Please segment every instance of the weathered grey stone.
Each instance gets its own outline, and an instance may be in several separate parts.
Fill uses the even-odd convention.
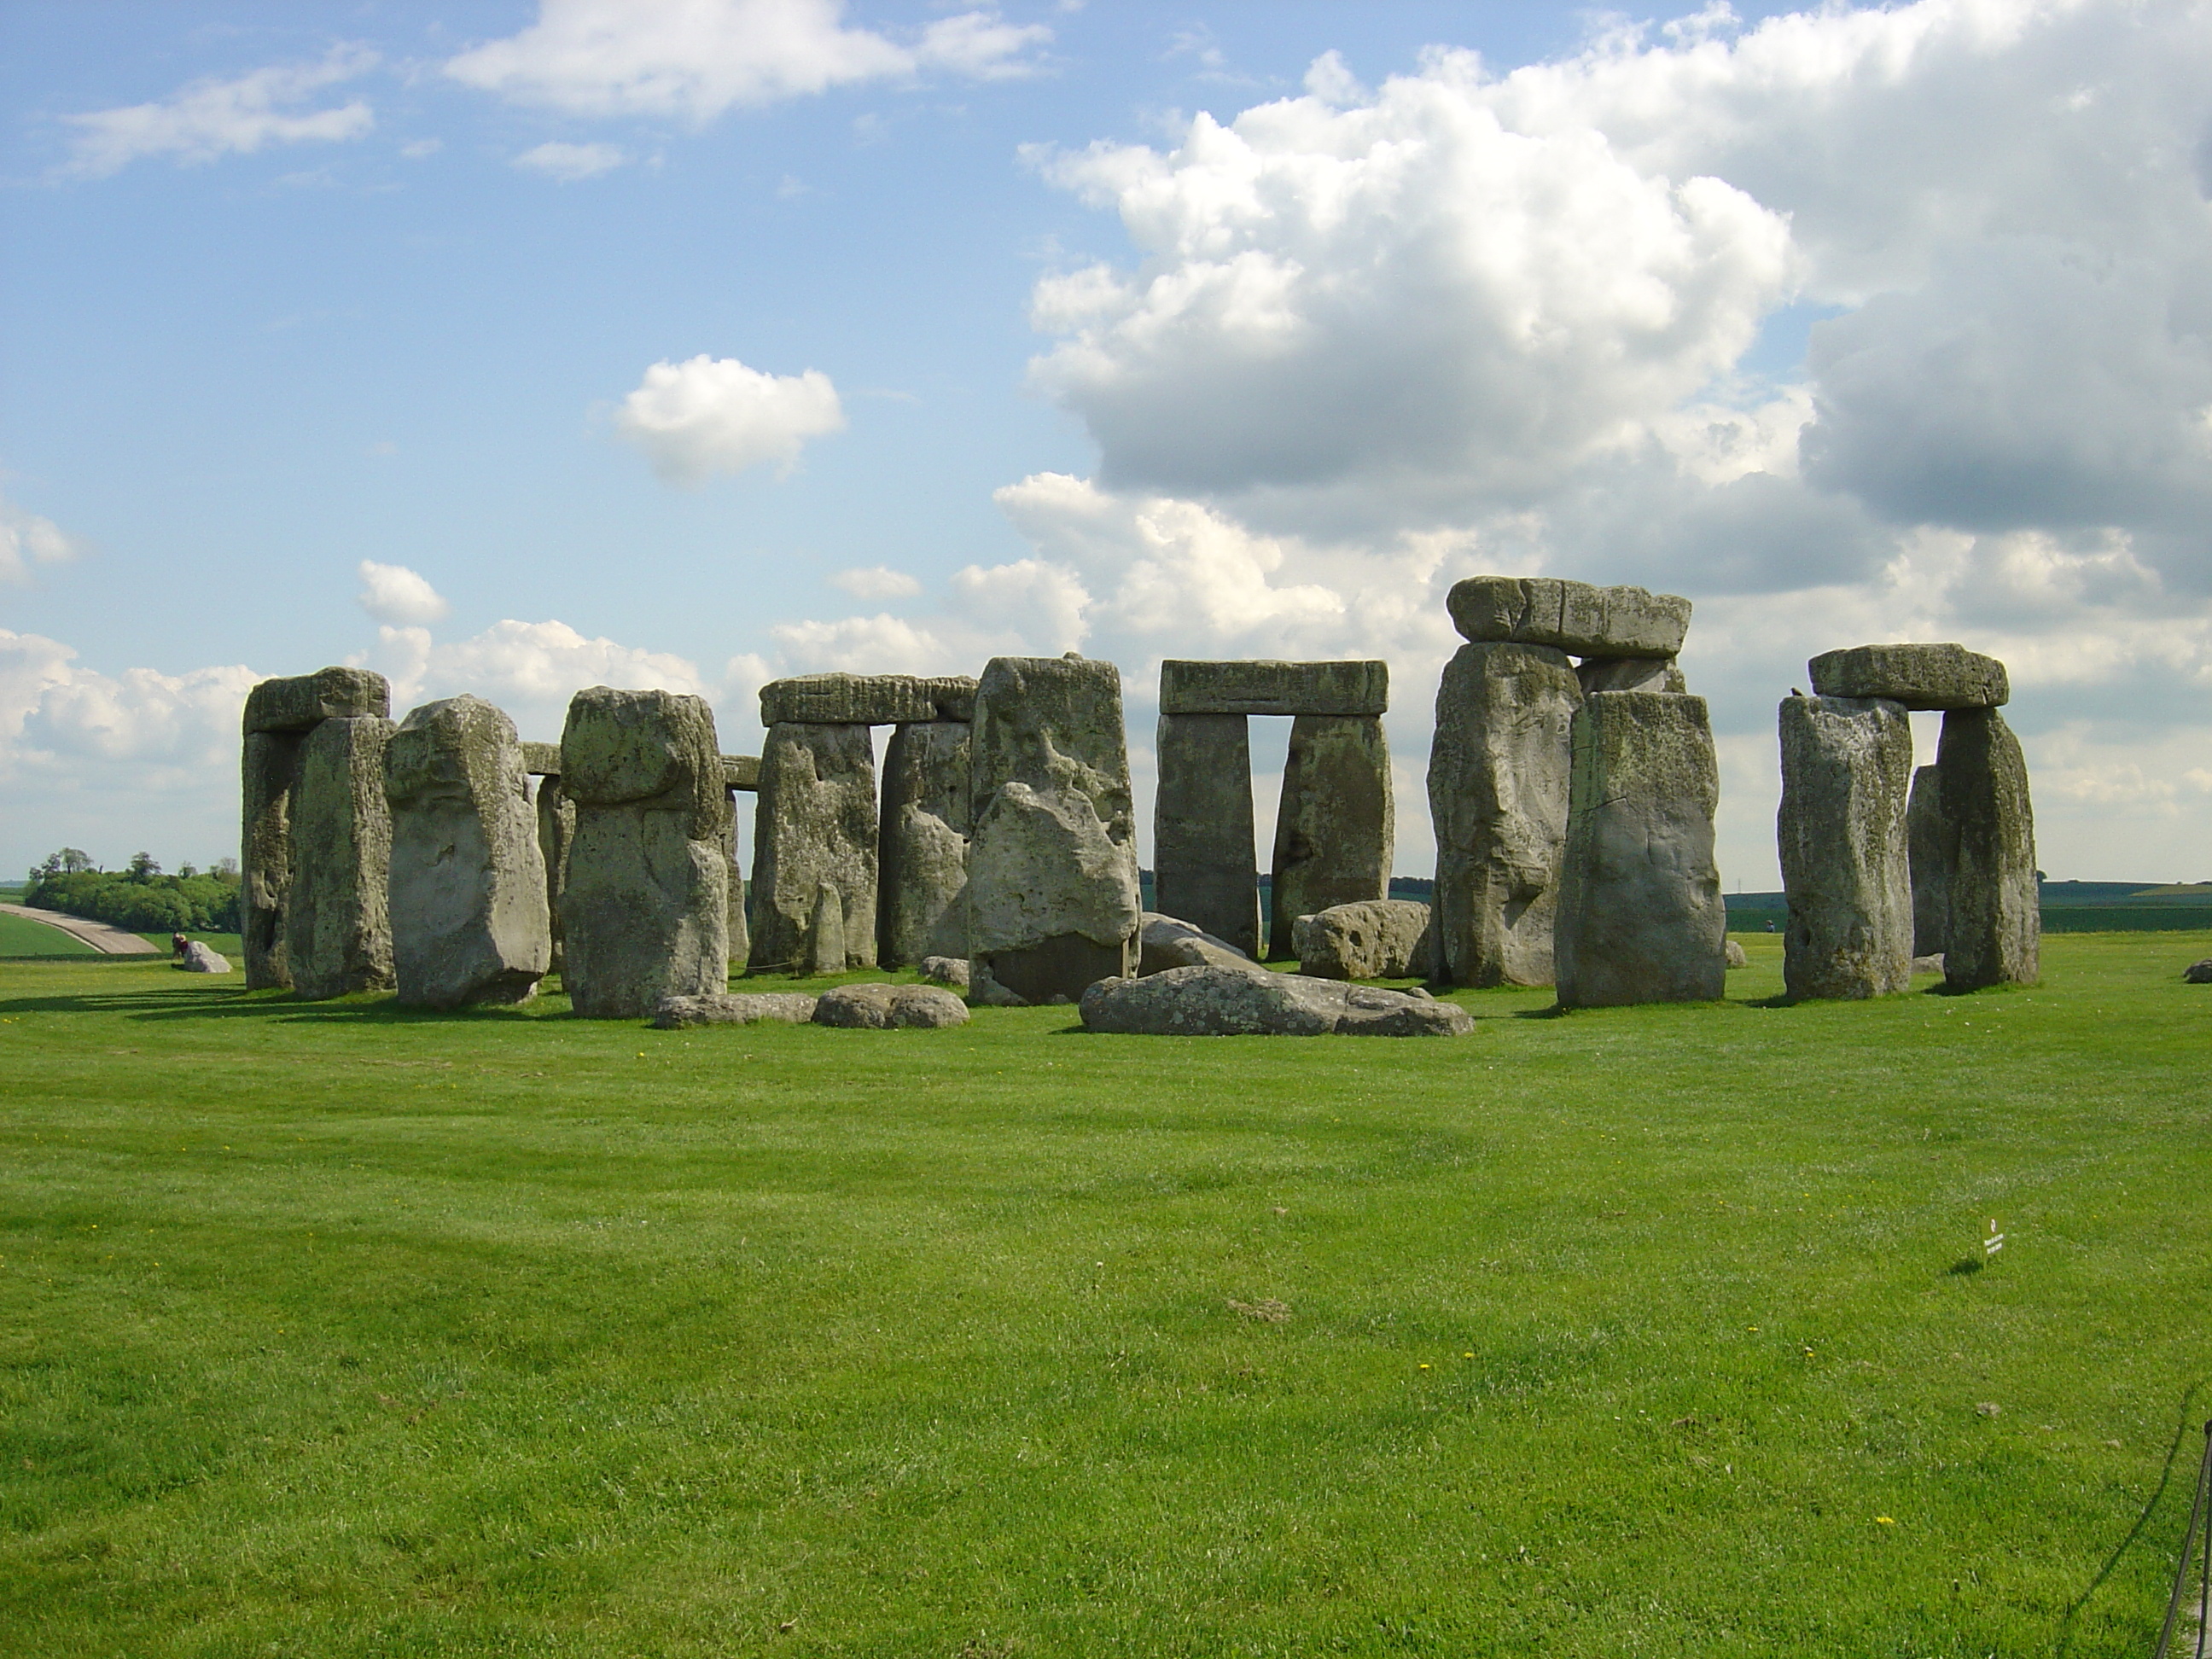
[[[243,738],[241,773],[243,813],[241,833],[241,941],[247,989],[289,988],[291,983],[284,926],[284,906],[291,887],[291,812],[301,734],[248,732]]]
[[[1718,799],[1717,768],[1705,699],[1687,695],[1633,691],[1596,693],[1585,700],[1573,723],[1570,814],[1555,930],[1558,1000],[1565,1008],[1718,999],[1724,994],[1726,917],[1714,857],[1713,816]]]
[[[1676,660],[1671,658],[1590,657],[1577,664],[1575,672],[1583,695],[1602,690],[1649,690],[1677,693],[1686,692],[1686,683]]]
[[[1505,641],[1552,647],[1577,656],[1672,658],[1679,653],[1692,611],[1689,599],[1632,586],[1604,587],[1555,579],[1477,576],[1457,582],[1448,594],[1447,607],[1459,632],[1471,641]]]
[[[1790,915],[1784,932],[1784,989],[1792,999],[1863,999],[1908,989],[1914,924],[1905,821],[1912,770],[1913,741],[1909,716],[1900,704],[1881,700],[1793,696],[1782,700],[1778,709],[1782,791],[1777,823],[1780,865]]]
[[[726,784],[733,791],[757,792],[762,757],[753,756],[724,755],[721,758]]]
[[[1883,699],[1896,702],[1911,709],[1950,710],[2002,706],[2008,699],[2008,680],[2004,665],[1998,659],[1971,652],[1956,643],[1870,645],[1828,652],[1812,659],[1808,665],[1815,694],[1826,696]]]
[[[1384,900],[1331,907],[1314,915],[1296,918],[1292,939],[1303,975],[1333,979],[1366,980],[1427,975],[1431,968],[1431,907],[1413,901]]]
[[[1937,759],[1945,860],[1949,872],[1944,956],[1947,988],[1961,992],[2002,983],[2033,984],[2039,976],[2039,902],[2028,774],[2018,740],[1994,708],[1949,710],[1943,719]]]
[[[202,974],[228,974],[231,970],[231,965],[226,957],[202,941],[194,940],[187,942],[183,957],[179,965],[183,971]]]
[[[1571,721],[1584,694],[1565,653],[1553,647],[1496,642],[1464,645],[1446,665],[1438,689],[1427,787],[1437,847],[1435,974],[1448,982],[1483,987],[1553,983],[1553,927],[1568,819]]]
[[[932,720],[896,727],[885,749],[881,807],[878,963],[887,967],[907,967],[929,956],[964,957],[968,836],[972,824],[969,723]]]
[[[2204,958],[2192,963],[2184,970],[2183,976],[2185,982],[2193,984],[2212,984],[2212,958]]]
[[[392,854],[392,825],[384,793],[385,749],[394,730],[390,720],[374,714],[323,720],[300,738],[291,814],[291,887],[284,911],[287,962],[295,994],[312,1000],[389,987],[394,983],[393,945],[389,921],[387,882]]]
[[[864,983],[837,988],[822,994],[812,1018],[816,1024],[851,1029],[945,1028],[967,1024],[970,1012],[959,996],[936,986]]]
[[[747,890],[741,861],[738,832],[738,820],[736,791],[729,791],[730,830],[727,844],[726,960],[736,971],[742,973],[750,960],[750,927]]]
[[[1474,1021],[1464,1009],[1431,998],[1337,981],[1229,967],[1193,966],[1146,977],[1104,980],[1087,988],[1079,1002],[1085,1029],[1105,1033],[1173,1036],[1459,1036],[1473,1030]]]
[[[1941,956],[1948,920],[1949,874],[1941,799],[1940,773],[1935,765],[1918,768],[1914,773],[1907,809],[1908,859],[1912,892],[1914,950],[1916,956]]]
[[[1248,720],[1243,714],[1162,714],[1158,725],[1158,774],[1154,825],[1155,898],[1163,913],[1191,921],[1249,957],[1259,951],[1260,924]],[[1163,670],[1163,702],[1167,681],[1167,664]]]
[[[596,1018],[648,1018],[664,996],[720,993],[726,984],[728,800],[711,711],[701,698],[658,690],[632,692],[597,686],[578,693],[570,704],[562,739],[564,793],[577,805],[577,821],[562,900],[566,982],[578,1014]]]
[[[969,854],[969,951],[976,1000],[996,1003],[1004,995],[1037,1004],[1076,996],[1094,980],[1133,971],[1140,907],[1119,672],[1113,664],[1070,656],[1056,659],[1000,658],[988,664],[978,688],[971,752],[972,796],[976,819]]]
[[[521,744],[525,771],[531,775],[543,777],[557,777],[561,771],[561,756],[559,744],[535,741],[526,741]]]
[[[332,666],[306,676],[275,678],[258,683],[250,692],[244,709],[243,727],[246,732],[303,732],[326,718],[390,717],[389,684],[381,674],[363,669]]]
[[[1274,836],[1268,955],[1278,959],[1292,954],[1291,932],[1296,918],[1340,904],[1386,897],[1395,840],[1395,812],[1387,740],[1379,718],[1364,716],[1299,715],[1293,721]]]
[[[967,958],[935,956],[923,957],[919,970],[924,978],[964,994],[970,986],[970,969]]]
[[[1389,711],[1388,663],[1382,660],[1281,661],[1257,659],[1210,661],[1169,659],[1161,664],[1160,706],[1163,715],[1379,715]]]
[[[899,675],[872,676],[832,672],[784,678],[764,684],[760,693],[763,726],[771,727],[784,723],[883,725],[972,720],[976,682],[965,677],[921,678]]]
[[[817,898],[824,883],[835,888],[842,902],[842,968],[875,966],[878,836],[873,753],[868,729],[861,725],[783,723],[770,728],[763,754],[755,823],[751,963],[755,969],[816,970],[815,916]]]
[[[1156,912],[1144,912],[1140,921],[1139,976],[1151,975],[1174,968],[1198,965],[1247,966],[1256,971],[1264,971],[1245,951],[1187,921]]]
[[[557,774],[541,775],[534,801],[538,848],[545,877],[552,971],[562,972],[565,964],[561,908],[567,878],[569,848],[574,835],[576,811],[574,803],[567,799]]]
[[[1916,955],[1911,960],[1911,971],[1915,976],[1928,975],[1942,975],[1944,971],[1944,958],[1941,952]]]
[[[386,748],[382,784],[391,807],[392,954],[400,1001],[438,1010],[526,1000],[551,965],[551,945],[545,872],[519,738],[506,713],[471,695],[425,703],[410,713]]]
[[[844,915],[842,899],[836,884],[826,881],[819,884],[808,930],[805,972],[817,975],[845,972],[848,963],[848,953],[844,937]]]
[[[710,1024],[748,1024],[758,1023],[807,1024],[812,1020],[818,1000],[814,994],[796,993],[744,994],[713,993],[697,995],[676,995],[661,998],[653,1012],[652,1024],[658,1029],[673,1029]]]
[[[1748,967],[1748,957],[1742,946],[1735,939],[1729,939],[1724,943],[1725,968],[1731,970]]]

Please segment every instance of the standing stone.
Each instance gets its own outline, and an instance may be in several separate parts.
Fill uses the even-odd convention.
[[[750,959],[750,935],[747,890],[743,872],[738,835],[739,816],[737,788],[729,787],[726,796],[731,816],[727,852],[728,864],[726,877],[729,884],[726,905],[727,925],[726,960],[737,972],[743,972]],[[724,757],[726,785],[728,778],[730,757]]]
[[[1480,987],[1552,984],[1554,975],[1553,928],[1569,811],[1572,722],[1584,696],[1565,653],[1553,647],[1499,642],[1464,645],[1446,666],[1438,690],[1428,786],[1437,845],[1434,932],[1437,976],[1450,982]]]
[[[884,755],[879,844],[878,963],[886,967],[908,967],[929,957],[965,957],[964,919],[969,833],[972,826],[969,723],[941,720],[897,725],[889,740]]]
[[[388,718],[369,714],[323,720],[300,739],[290,822],[291,901],[285,909],[285,954],[294,990],[304,999],[322,1000],[359,991],[389,988],[395,981],[387,889],[392,831],[384,787],[386,748],[394,729]]]
[[[1156,904],[1161,913],[1185,920],[1252,957],[1258,956],[1260,931],[1248,720],[1243,714],[1164,714],[1158,723],[1158,777],[1154,821]]]
[[[1647,691],[1600,692],[1587,698],[1573,720],[1570,817],[1554,933],[1559,1002],[1565,1008],[1718,999],[1724,995],[1726,917],[1713,853],[1719,778],[1705,702],[1699,696]]]
[[[1341,904],[1386,898],[1395,840],[1395,816],[1389,752],[1382,722],[1375,716],[1299,715],[1293,721],[1273,842],[1269,956],[1279,959],[1294,955],[1292,933],[1296,918]]]
[[[541,775],[535,799],[538,843],[545,878],[551,954],[551,972],[564,972],[565,958],[561,904],[567,880],[569,850],[574,834],[576,811],[574,803],[566,797],[558,773]],[[557,750],[558,745],[544,745]]]
[[[578,809],[562,905],[567,984],[578,1014],[597,1018],[648,1018],[663,996],[716,994],[726,988],[728,798],[711,712],[702,699],[660,690],[633,691],[596,687],[579,692],[570,703],[562,739],[563,790]]]
[[[552,963],[545,872],[520,741],[510,717],[484,700],[465,695],[424,704],[411,712],[389,740],[383,783],[392,810],[391,885],[393,959],[401,1002],[435,1009],[526,1001]]]
[[[814,976],[845,972],[848,954],[844,936],[844,914],[840,896],[835,884],[825,881],[818,884],[807,941],[810,953],[805,969]]]
[[[1943,955],[1947,989],[1963,992],[2000,983],[2034,983],[2039,975],[2039,902],[2028,776],[2019,741],[1995,708],[1955,709],[1945,714],[1938,750],[1942,832],[1949,878]]]
[[[1905,826],[1912,767],[1912,737],[1908,713],[1893,702],[1794,696],[1783,700],[1778,711],[1782,791],[1778,822],[1780,864],[1790,916],[1784,935],[1784,988],[1792,999],[1863,999],[1909,989],[1912,950],[1912,902]]]
[[[751,965],[757,969],[811,970],[816,901],[824,883],[835,888],[842,902],[842,968],[875,966],[878,832],[872,744],[867,725],[787,722],[770,726],[761,760],[756,823]]]
[[[977,692],[970,759],[975,827],[969,848],[968,931],[975,1000],[984,1002],[1074,1000],[1097,979],[1135,973],[1141,912],[1119,670],[1112,664],[1070,655],[1060,659],[1000,658],[988,665]]]
[[[1943,952],[1948,916],[1949,876],[1943,830],[1939,769],[1931,765],[1917,769],[1913,775],[1907,811],[1907,836],[1913,912],[1914,956],[1939,956]]]
[[[266,680],[252,688],[243,713],[241,874],[241,927],[247,989],[291,986],[286,911],[295,887],[293,827],[301,750],[307,734],[327,719],[389,718],[389,687],[382,676],[366,670],[331,666],[310,675]]]

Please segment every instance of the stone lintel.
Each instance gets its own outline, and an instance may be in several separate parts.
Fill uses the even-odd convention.
[[[558,743],[525,741],[520,745],[523,753],[525,770],[530,775],[559,777],[562,770],[561,750]]]
[[[1210,661],[1170,659],[1162,663],[1160,706],[1162,714],[1380,715],[1389,709],[1389,668],[1382,660],[1335,660],[1301,662],[1261,659]]]
[[[863,675],[834,672],[789,678],[770,682],[760,691],[761,720],[766,727],[785,723],[821,725],[891,725],[936,721],[973,721],[976,683],[972,678],[954,676],[929,678],[900,675]]]
[[[295,732],[307,731],[327,718],[390,717],[389,684],[382,675],[363,669],[332,666],[309,675],[265,680],[252,687],[245,706],[243,728],[246,732]]]
[[[1505,641],[1553,647],[1577,656],[1603,658],[1671,658],[1679,653],[1691,618],[1692,604],[1686,599],[1627,586],[1602,587],[1559,579],[1478,576],[1462,580],[1451,588],[1446,603],[1455,628],[1471,641]]]
[[[1923,644],[1868,645],[1828,652],[1812,659],[1808,665],[1815,693],[1822,696],[1885,699],[1912,709],[1941,710],[1996,708],[2008,702],[2008,677],[2003,663],[1954,643]]]
[[[720,757],[725,783],[730,789],[749,792],[757,792],[761,762],[759,756],[725,755]]]

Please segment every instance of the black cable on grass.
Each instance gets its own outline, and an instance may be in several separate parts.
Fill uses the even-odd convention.
[[[2172,1635],[2191,1572],[2192,1548],[2202,1533],[2204,1558],[2199,1575],[2198,1626],[2193,1659],[2205,1659],[2208,1615],[2212,1615],[2212,1526],[2205,1525],[2208,1500],[2212,1500],[2212,1421],[2205,1425],[2206,1449],[2201,1463],[2192,1506],[2182,1545],[2172,1592],[2154,1659],[2167,1659]]]
[[[2065,1659],[2073,1638],[2073,1624],[2081,1611],[2110,1577],[2143,1531],[2162,1499],[2192,1419],[2191,1405],[2203,1384],[2202,1381],[2191,1384],[2184,1393],[2174,1437],[2162,1466],[2160,1482],[2129,1532],[2111,1553],[2090,1583],[2066,1610],[2060,1621],[2061,1635],[2054,1650],[2054,1659]]]

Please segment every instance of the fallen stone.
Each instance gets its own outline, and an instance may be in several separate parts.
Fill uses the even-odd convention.
[[[1686,693],[1687,684],[1675,659],[1671,658],[1595,657],[1583,659],[1574,671],[1584,696],[1601,690],[1645,690]]]
[[[1103,980],[1086,989],[1080,1000],[1081,1021],[1089,1030],[1105,1033],[1175,1036],[1459,1036],[1471,1032],[1475,1023],[1465,1009],[1434,999],[1339,981],[1212,966],[1174,969],[1150,977]]]
[[[1938,975],[1944,973],[1944,957],[1942,952],[1917,955],[1911,960],[1911,973],[1916,976],[1932,974]]]
[[[326,719],[373,717],[390,719],[389,685],[384,676],[371,671],[349,667],[327,667],[309,675],[260,681],[249,692],[242,719],[246,732],[303,732]]]
[[[1946,712],[1937,752],[1942,836],[1948,884],[1944,956],[1947,988],[1962,992],[2002,983],[2033,984],[2039,975],[2039,902],[2028,775],[2019,742],[1995,708],[1960,708]]]
[[[562,770],[559,744],[526,740],[521,745],[525,771],[531,775],[543,777],[557,777]]]
[[[2194,963],[2184,970],[2183,976],[2185,982],[2193,984],[2212,984],[2212,958],[2205,958]]]
[[[1370,716],[1300,715],[1293,720],[1279,807],[1273,855],[1269,955],[1275,959],[1291,956],[1294,920],[1340,904],[1386,898],[1395,837],[1395,809],[1387,740],[1380,719]]]
[[[192,940],[187,942],[181,959],[177,965],[184,971],[202,974],[228,974],[232,969],[228,959],[202,941]]]
[[[884,751],[880,821],[877,963],[884,967],[904,967],[929,956],[965,956],[965,908],[969,835],[972,824],[969,723],[933,720],[896,727]]]
[[[1812,659],[1808,665],[1815,694],[1825,696],[1886,699],[1912,709],[1949,710],[1999,707],[2008,701],[2008,679],[2004,665],[1996,659],[1972,652],[1955,643],[1872,645],[1827,652]]]
[[[1292,941],[1303,975],[1338,980],[1366,980],[1426,975],[1431,969],[1431,906],[1418,902],[1387,899],[1334,907],[1295,920]]]
[[[1778,821],[1779,860],[1790,915],[1784,931],[1784,984],[1791,999],[1861,1000],[1907,989],[1913,940],[1912,897],[1907,856],[1906,810],[1912,771],[1913,741],[1909,716],[1900,705],[1887,701],[1791,696],[1778,705],[1782,790]]]
[[[924,978],[964,994],[970,986],[970,969],[969,962],[963,957],[933,956],[922,958],[919,970]]]
[[[1380,715],[1389,711],[1388,663],[1381,660],[1334,660],[1301,662],[1255,659],[1213,661],[1170,659],[1161,664],[1160,706],[1163,715]]]
[[[726,984],[729,805],[711,711],[702,699],[660,690],[635,691],[595,687],[575,694],[562,737],[563,792],[577,806],[577,819],[562,904],[567,986],[578,1014],[593,1018],[649,1018],[664,997],[720,993]]]
[[[1705,702],[1696,696],[1638,691],[1598,693],[1587,699],[1575,717],[1570,815],[1555,931],[1558,999],[1564,1008],[1718,999],[1724,995],[1726,918],[1712,850],[1719,779]]]
[[[755,819],[751,965],[757,969],[835,971],[876,965],[878,831],[873,750],[867,726],[862,725],[784,723],[770,728],[763,748]],[[817,900],[824,884],[835,887],[842,904],[838,945],[845,959],[836,969],[816,969],[816,961],[829,959],[817,944]]]
[[[814,995],[799,993],[744,994],[713,993],[704,994],[669,996],[660,1000],[652,1015],[652,1024],[658,1029],[673,1029],[710,1024],[749,1024],[757,1023],[805,1024],[812,1021],[818,1000]]]
[[[1913,775],[1907,809],[1907,846],[1913,910],[1913,949],[1917,957],[1941,956],[1948,921],[1949,873],[1942,814],[1940,774],[1935,765],[1918,768]]]
[[[1179,967],[1210,965],[1234,968],[1241,966],[1261,970],[1247,952],[1188,921],[1156,912],[1145,912],[1140,930],[1139,976],[1146,976]]]
[[[291,809],[289,896],[284,908],[285,958],[295,994],[306,1000],[325,1000],[356,992],[390,988],[395,981],[388,894],[392,826],[383,787],[386,746],[395,730],[389,719],[371,714],[325,719],[300,738]]]
[[[1437,976],[1448,982],[1481,987],[1552,984],[1554,977],[1554,922],[1568,820],[1573,717],[1584,696],[1565,653],[1553,647],[1495,641],[1463,646],[1447,665],[1439,684],[1427,785],[1437,848],[1435,919]]]
[[[1689,599],[1631,586],[1604,587],[1555,579],[1479,576],[1461,580],[1449,591],[1446,605],[1459,632],[1471,641],[1505,641],[1555,647],[1575,656],[1673,658],[1680,653],[1692,611]]]
[[[953,992],[934,986],[865,983],[840,987],[822,994],[811,1018],[816,1024],[851,1029],[944,1028],[964,1024],[971,1018],[967,1005]]]
[[[426,703],[410,712],[386,747],[382,787],[391,806],[392,952],[400,1002],[434,1009],[526,1001],[551,966],[551,944],[546,878],[520,743],[509,716],[484,700],[465,695]]]
[[[1157,732],[1158,780],[1154,817],[1155,899],[1162,912],[1188,921],[1249,957],[1259,951],[1260,927],[1248,721],[1243,714],[1163,713]]]
[[[977,690],[970,769],[975,825],[969,852],[968,949],[976,1000],[994,1004],[1002,992],[1030,1004],[1076,996],[1095,980],[1132,972],[1136,965],[1140,906],[1119,671],[1110,663],[1068,656],[1056,659],[1000,658],[988,665]]]
[[[760,694],[762,725],[769,727],[786,723],[813,725],[885,725],[972,720],[977,682],[966,677],[926,678],[832,672],[784,678],[764,684]]]
[[[1748,967],[1748,957],[1741,944],[1730,938],[1724,944],[1725,965],[1729,970]]]

